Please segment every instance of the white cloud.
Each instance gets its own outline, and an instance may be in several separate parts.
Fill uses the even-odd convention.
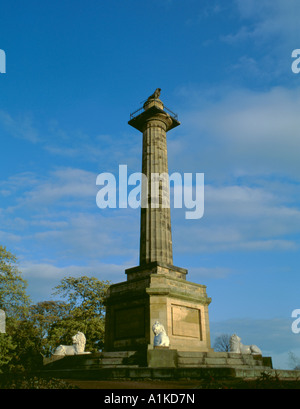
[[[99,263],[91,265],[68,265],[63,267],[59,267],[55,265],[47,263],[35,263],[25,262],[20,264],[20,270],[24,274],[25,278],[38,278],[47,280],[49,278],[59,280],[67,276],[71,276],[76,277],[84,275],[93,275],[99,277],[101,276],[103,280],[111,280],[116,275],[118,276],[124,273],[124,266],[120,265],[109,264]]]
[[[24,172],[14,175],[10,176],[7,180],[0,180],[0,187],[3,187],[5,192],[5,196],[8,196],[17,193],[21,190],[22,190],[24,186],[31,189],[37,184],[39,183],[38,177],[32,172]]]
[[[98,164],[100,172],[111,170],[112,164],[116,164],[125,163],[129,164],[135,160],[137,156],[139,157],[141,147],[136,144],[132,144],[132,139],[126,135],[111,135],[106,133],[102,134],[97,134],[93,136],[87,134],[79,130],[68,132],[61,127],[56,121],[52,121],[49,125],[48,132],[50,136],[43,146],[47,152],[55,156],[59,156],[83,162]],[[117,140],[117,149],[116,147]]]
[[[182,153],[176,157],[176,165],[184,169],[194,169],[200,172],[204,172],[206,178],[216,177],[228,180],[229,176],[260,175],[272,175],[276,174],[281,177],[289,177],[299,180],[300,170],[300,163],[298,159],[298,153],[300,149],[300,139],[297,134],[300,126],[300,117],[298,111],[300,100],[300,88],[291,90],[280,87],[276,87],[266,91],[250,91],[246,89],[236,90],[232,88],[221,89],[215,92],[193,91],[193,105],[198,107],[192,108],[181,117],[183,127],[180,131],[185,133],[184,137],[179,135],[177,139],[177,146],[171,145],[170,155],[179,151],[179,143]],[[175,157],[170,156],[170,163],[175,162]],[[187,103],[191,101],[186,90]]]
[[[34,207],[43,205],[45,208],[66,203],[69,206],[76,203],[83,205],[82,198],[87,204],[89,197],[91,201],[95,198],[97,190],[96,185],[96,175],[91,172],[80,169],[70,168],[59,168],[46,175],[38,176],[40,175],[23,174],[12,177],[7,184],[12,184],[11,189],[19,189],[16,207]],[[35,181],[26,185],[24,190],[24,177],[27,176]],[[17,181],[14,188],[14,180]]]
[[[0,109],[0,124],[7,133],[11,136],[18,138],[24,139],[32,143],[36,143],[41,141],[41,138],[37,129],[33,124],[33,120],[31,115],[27,114],[19,117],[14,118],[8,113]]]
[[[300,233],[300,209],[291,205],[289,197],[283,197],[268,189],[267,185],[262,188],[243,186],[222,186],[218,187],[207,184],[205,188],[205,208],[204,217],[192,224],[187,220],[180,219],[178,214],[175,219],[174,243],[180,243],[177,250],[184,253],[213,252],[228,250],[270,251],[274,250],[293,251],[299,248],[298,238],[292,236]]]
[[[36,261],[30,262],[25,260],[20,263],[19,268],[28,284],[28,291],[31,295],[31,298],[34,303],[51,299],[57,299],[57,296],[53,296],[54,289],[64,277],[77,277],[84,276],[95,277],[100,280],[109,281],[112,283],[126,281],[126,276],[124,270],[128,267],[111,263],[107,264],[106,263],[96,262],[88,264],[59,266],[55,263],[37,263]]]
[[[20,242],[22,239],[22,237],[23,236],[12,233],[4,231],[0,231],[0,244],[5,243],[9,241],[10,242]]]
[[[0,216],[1,229],[0,234],[0,239],[11,248],[17,250],[17,254],[27,258],[34,253],[36,261],[42,262],[50,258],[67,261],[82,262],[87,258],[91,260],[115,258],[129,262],[138,258],[139,220],[139,212],[128,209],[99,209],[96,204],[96,195],[98,188],[96,184],[96,174],[82,169],[66,168],[59,168],[40,177],[33,174],[17,175],[4,182],[5,187],[13,193],[8,206],[1,209]],[[32,183],[22,183],[27,180],[32,180]]]
[[[293,49],[297,48],[299,33],[299,25],[298,18],[300,11],[300,5],[298,0],[235,0],[232,11],[236,16],[237,27],[230,33],[222,33],[220,37],[221,41],[234,48],[241,49],[238,61],[232,60],[232,67],[227,67],[229,71],[233,71],[235,78],[244,79],[255,78],[254,87],[259,83],[264,86],[274,79],[278,80],[282,83],[290,79],[291,69],[291,53]]]
[[[135,255],[138,248],[133,246],[138,244],[136,240],[132,240],[134,245],[130,242],[132,227],[132,221],[131,217],[125,218],[117,213],[109,213],[106,217],[102,215],[99,209],[99,214],[85,213],[78,213],[76,212],[65,215],[67,224],[55,229],[48,229],[37,232],[31,236],[31,239],[37,242],[39,246],[48,246],[49,249],[55,249],[58,259],[83,259],[87,257],[90,259],[100,259],[114,256],[116,257],[131,258]],[[138,235],[138,219],[137,217],[136,228],[136,232]]]
[[[232,41],[243,40],[247,38],[254,39],[262,45],[267,41],[276,37],[282,41],[277,41],[276,48],[282,43],[295,38],[295,36],[299,29],[298,18],[300,11],[300,3],[296,0],[271,0],[235,0],[240,17],[243,23],[248,24],[242,26],[239,32],[234,35],[227,36],[227,41]]]

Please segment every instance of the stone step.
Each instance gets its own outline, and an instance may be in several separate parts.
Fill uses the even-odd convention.
[[[131,363],[127,363],[130,358],[133,358],[136,353],[135,351],[118,351],[116,352],[103,352],[99,353],[95,356],[92,355],[90,358],[85,357],[85,365],[88,365],[92,367],[120,367],[124,366],[124,367],[129,365],[134,367],[138,366],[134,359],[133,359]]]
[[[266,361],[266,358],[262,358],[257,356],[239,354],[223,352],[200,352],[178,351],[172,362],[170,367],[182,368],[184,370],[189,368],[194,369],[213,368],[218,369],[227,368],[243,370],[262,370],[272,368],[271,362]],[[141,354],[134,351],[122,351],[118,352],[103,352],[65,357],[46,365],[49,369],[69,367],[79,370],[81,368],[93,370],[109,368],[114,369],[147,367],[150,363],[145,360]],[[156,366],[165,367],[164,362],[158,362]]]
[[[235,379],[239,378],[248,379],[256,379],[265,374],[284,380],[290,380],[299,381],[300,377],[300,371],[271,369],[270,367],[262,367],[257,369],[244,367],[243,368],[221,367],[198,367],[176,368],[148,368],[144,367],[132,368],[125,367],[101,368],[90,369],[85,367],[77,369],[68,366],[64,368],[48,369],[48,364],[43,370],[35,371],[34,374],[39,377],[57,377],[61,379],[85,379],[97,380],[118,379],[123,379],[142,380],[147,379],[164,380],[168,379],[172,380],[185,379],[203,379],[209,376],[218,379]]]
[[[198,357],[217,358],[247,358],[255,360],[254,355],[247,354],[243,354],[228,352],[207,352],[187,351],[178,351],[178,357],[183,357],[181,358],[187,357],[194,358]]]
[[[228,362],[222,363],[212,361],[203,363],[195,362],[187,362],[183,361],[185,362],[178,362],[178,366],[179,368],[182,367],[255,367],[251,365],[248,365],[242,362],[232,363],[226,363]]]
[[[102,368],[129,368],[129,366],[128,365],[118,364],[101,364],[97,367]],[[139,368],[139,365],[130,365],[130,368]]]
[[[123,363],[123,358],[104,358],[100,359],[99,363],[101,364],[99,365],[122,365]]]
[[[200,352],[178,351],[178,367],[226,367],[255,368],[259,369],[264,366],[262,359],[258,359],[261,357],[255,357],[251,355],[222,352]]]
[[[136,351],[118,351],[116,352],[101,352],[101,356],[104,358],[127,358],[136,354]]]
[[[182,364],[178,367],[181,368],[195,368],[193,369],[200,368],[198,369],[205,368],[232,368],[242,370],[253,369],[253,367],[245,365],[231,365],[227,364],[221,365],[201,364],[203,365],[191,364]]]

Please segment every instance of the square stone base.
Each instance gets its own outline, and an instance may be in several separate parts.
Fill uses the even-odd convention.
[[[177,350],[161,347],[161,350],[159,347],[155,347],[152,351],[150,348],[147,352],[147,361],[148,367],[155,368],[175,368],[178,366],[177,361]]]
[[[208,312],[208,306],[211,300],[206,294],[206,286],[186,281],[185,278],[186,270],[180,269],[176,270],[175,266],[157,265],[148,266],[134,269],[134,276],[131,271],[128,281],[112,285],[109,289],[106,304],[105,351],[146,350],[153,345],[154,337],[152,327],[155,321],[159,321],[163,325],[170,340],[170,349],[175,349],[179,351],[200,351],[204,352],[211,351]]]

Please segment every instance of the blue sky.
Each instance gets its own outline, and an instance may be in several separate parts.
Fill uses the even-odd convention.
[[[299,287],[300,197],[299,124],[300,76],[291,71],[291,52],[300,47],[299,25],[300,3],[296,0],[150,0],[27,1],[11,0],[0,5],[0,48],[6,52],[6,74],[0,74],[0,136],[1,140],[0,183],[0,243],[18,256],[20,268],[29,284],[28,291],[34,302],[52,298],[52,289],[65,276],[90,275],[117,283],[126,280],[124,269],[138,265],[139,251],[139,209],[99,209],[96,205],[96,176],[103,172],[117,173],[120,164],[127,164],[129,172],[140,172],[142,136],[128,125],[129,115],[158,87],[162,88],[161,98],[167,107],[178,113],[181,126],[168,133],[169,172],[205,173],[205,214],[200,220],[186,220],[182,209],[172,209],[172,224],[174,264],[189,269],[187,280],[207,285],[207,293],[212,299],[210,314],[212,341],[220,333],[237,333],[245,344],[257,343],[265,355],[271,355],[276,367],[288,367],[288,352],[292,351],[300,358],[300,335],[291,332],[291,312],[300,307]]]

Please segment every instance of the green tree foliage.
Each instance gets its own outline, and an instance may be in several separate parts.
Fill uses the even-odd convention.
[[[13,352],[9,367],[10,372],[20,372],[32,370],[37,368],[42,365],[41,345],[41,341],[37,330],[34,326],[32,320],[31,322],[27,315],[26,319],[10,321],[7,326],[7,332],[11,337],[15,348]]]
[[[6,250],[6,248],[0,245],[0,309],[4,310],[7,317],[16,318],[16,319],[24,317],[28,311],[28,308],[30,304],[30,298],[26,295],[27,282],[22,277],[17,267],[17,259],[15,255]]]
[[[29,310],[29,318],[36,330],[40,341],[41,351],[40,351],[42,355],[48,357],[52,354],[60,339],[60,333],[56,334],[55,328],[59,326],[63,319],[67,317],[69,311],[67,306],[64,302],[60,301],[43,301],[31,306]]]
[[[64,278],[56,288],[55,294],[60,296],[61,300],[57,301],[43,301],[30,306],[30,298],[26,295],[27,284],[17,267],[17,258],[4,247],[0,245],[0,308],[6,312],[6,334],[0,333],[0,372],[10,373],[31,370],[41,365],[43,356],[49,357],[59,344],[72,345],[72,336],[79,331],[85,333],[87,340],[86,351],[95,352],[102,348],[104,341],[105,315],[104,300],[109,285],[109,281],[101,281],[93,277],[84,276],[76,278],[72,277]]]
[[[1,333],[0,336],[0,375],[3,371],[3,369],[8,368],[8,366],[13,358],[13,353],[16,347],[13,342],[11,336],[5,333]]]
[[[76,278],[72,277],[64,278],[59,285],[55,287],[55,295],[59,295],[65,299],[65,317],[53,327],[50,336],[54,337],[60,334],[60,343],[71,343],[71,337],[78,331],[83,332],[87,337],[86,350],[94,353],[103,347],[104,340],[105,318],[105,310],[104,303],[107,290],[109,286],[109,281],[101,281],[94,277],[83,276]]]
[[[25,356],[30,352],[30,347],[34,352],[36,349],[35,345],[37,341],[33,327],[28,320],[28,314],[30,303],[30,299],[26,293],[27,283],[22,277],[17,265],[17,258],[4,247],[0,245],[0,308],[6,313],[6,334],[0,334],[0,372],[16,369],[24,369],[23,361],[25,360]]]

